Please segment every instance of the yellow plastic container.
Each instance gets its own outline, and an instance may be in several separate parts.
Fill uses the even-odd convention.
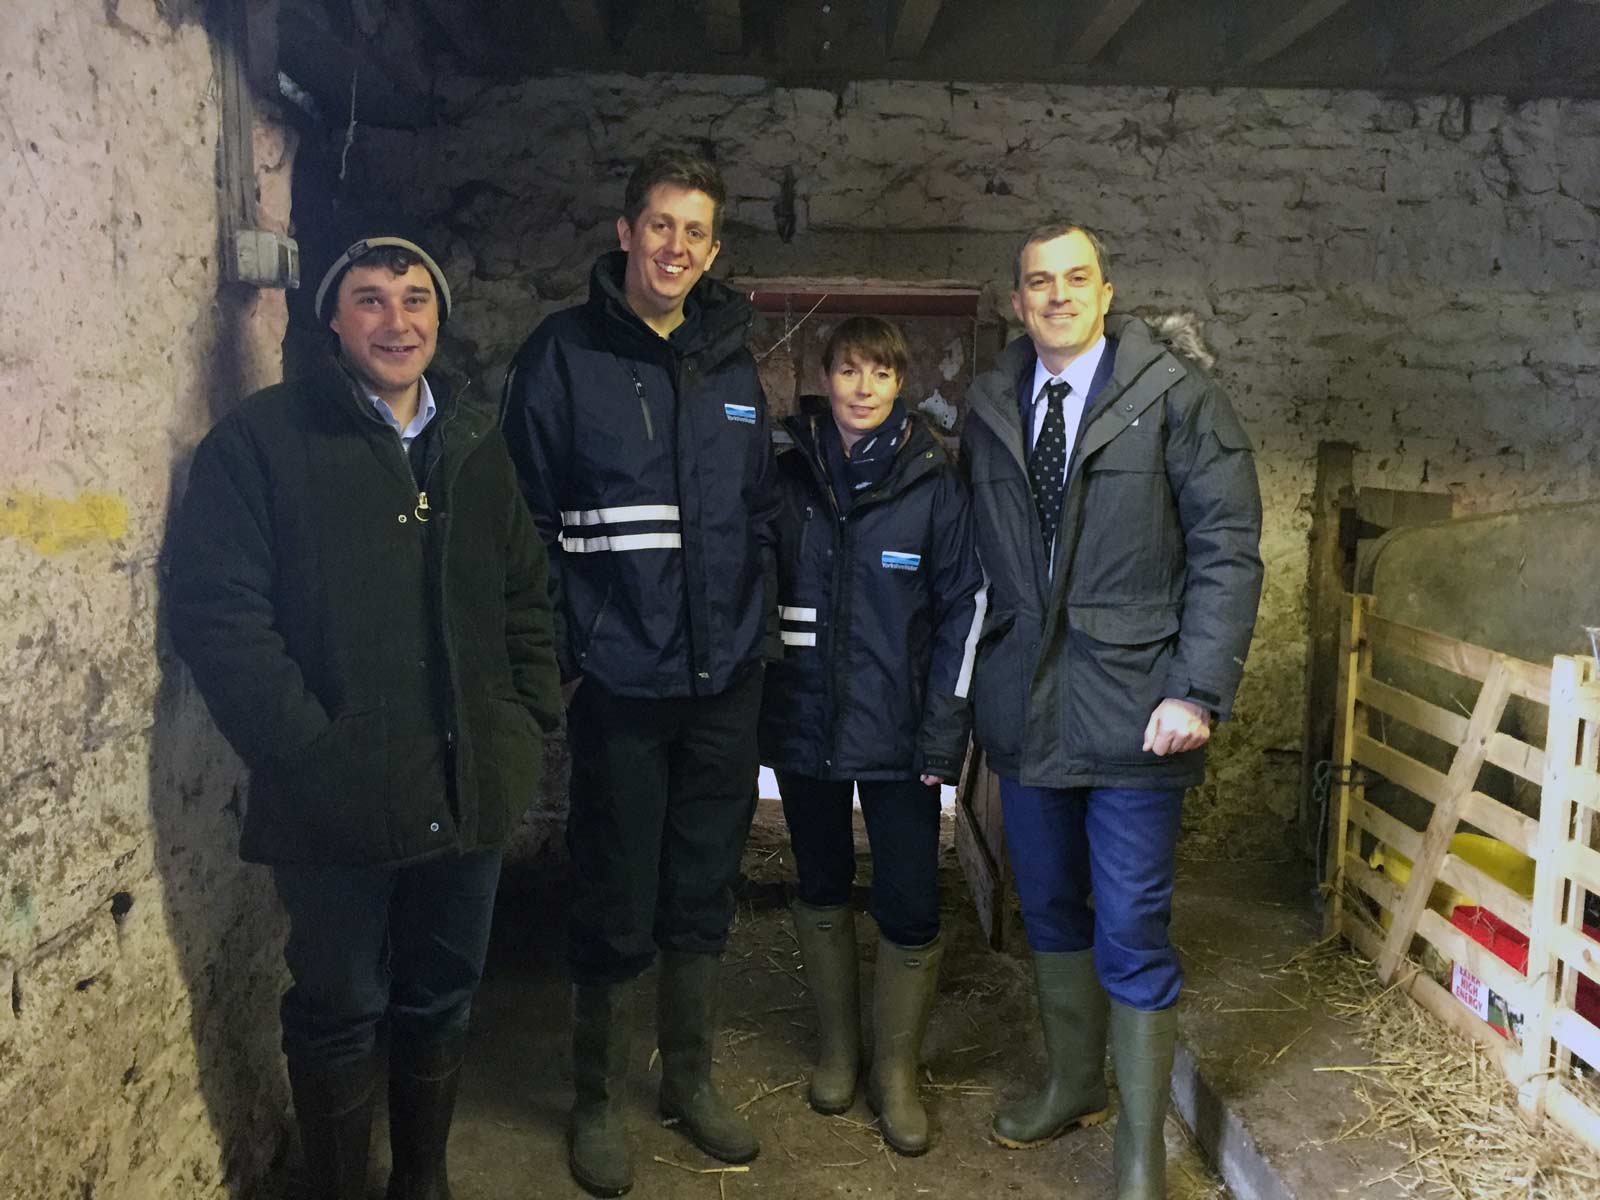
[[[1468,833],[1458,833],[1451,838],[1450,853],[1524,897],[1532,898],[1536,866],[1533,860],[1509,845],[1491,837]],[[1369,865],[1379,870],[1401,889],[1405,887],[1412,870],[1411,859],[1381,842],[1369,858]],[[1473,898],[1444,882],[1436,882],[1430,894],[1429,907],[1449,919],[1458,905],[1476,906]],[[1385,910],[1381,916],[1381,924],[1387,929],[1393,915]]]

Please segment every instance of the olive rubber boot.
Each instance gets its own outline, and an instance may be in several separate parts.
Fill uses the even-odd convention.
[[[928,1115],[918,1096],[917,1075],[920,1053],[935,994],[944,949],[939,937],[922,947],[903,947],[880,937],[874,984],[873,1011],[874,1049],[867,1090],[868,1104],[878,1116],[881,1136],[892,1149],[905,1157],[925,1154],[930,1145]]]
[[[352,1064],[331,1068],[308,1068],[289,1061],[289,1079],[311,1197],[315,1200],[366,1200],[370,1138],[376,1091],[376,1062],[369,1057]]]
[[[818,908],[797,900],[790,906],[807,980],[817,1013],[819,1054],[809,1089],[809,1103],[816,1112],[831,1115],[841,1114],[852,1106],[860,1065],[860,1008],[857,953],[853,914],[848,906]]]
[[[1107,1118],[1108,1096],[1104,1070],[1109,1001],[1098,980],[1091,950],[1062,953],[1035,952],[1033,962],[1046,1054],[1047,1075],[1042,1088],[996,1112],[991,1129],[998,1144],[1015,1149],[1039,1147],[1073,1128],[1097,1125]]]
[[[1175,1007],[1153,1012],[1139,1011],[1113,1001],[1110,1019],[1111,1049],[1120,1102],[1114,1138],[1114,1161],[1118,1200],[1166,1200],[1166,1161],[1164,1125],[1169,1099],[1177,1026]]]
[[[726,1163],[743,1164],[758,1156],[759,1142],[747,1122],[717,1090],[712,1079],[715,996],[720,963],[716,955],[663,951],[659,967],[657,1032],[662,1064],[660,1111],[666,1123],[678,1125],[702,1151]]]
[[[434,1045],[414,1048],[397,1039],[391,1046],[388,1091],[392,1169],[386,1195],[388,1200],[451,1200],[446,1163],[446,1148],[457,1097],[465,1040],[458,1036]]]
[[[618,1197],[628,1192],[634,1183],[631,1156],[622,1115],[630,1042],[628,1020],[633,983],[573,986],[574,1006],[573,1054],[575,1097],[568,1126],[568,1167],[575,1181],[593,1196]]]

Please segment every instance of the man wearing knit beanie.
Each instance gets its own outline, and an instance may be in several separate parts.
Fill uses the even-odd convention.
[[[286,957],[293,983],[281,1002],[283,1042],[311,1192],[321,1200],[357,1200],[367,1195],[368,1147],[377,1081],[377,1026],[389,1024],[390,1200],[449,1200],[445,1155],[472,996],[481,977],[504,841],[538,788],[543,736],[559,728],[561,709],[546,587],[546,554],[517,488],[492,405],[427,373],[451,296],[438,264],[419,244],[379,228],[350,244],[323,275],[315,310],[337,340],[337,356],[303,379],[262,390],[232,409],[199,445],[172,536],[168,595],[172,637],[220,729],[252,772],[240,854],[268,866],[290,920]]]

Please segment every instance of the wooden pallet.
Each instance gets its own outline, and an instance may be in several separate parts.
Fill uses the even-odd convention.
[[[1397,984],[1442,1021],[1480,1044],[1518,1087],[1519,1105],[1532,1122],[1550,1114],[1600,1151],[1600,1115],[1570,1085],[1573,1053],[1600,1069],[1600,1032],[1573,1009],[1578,971],[1600,980],[1600,944],[1581,932],[1584,889],[1600,893],[1600,853],[1591,848],[1600,801],[1600,684],[1591,660],[1558,656],[1550,668],[1376,616],[1370,596],[1347,596],[1340,637],[1340,670],[1335,727],[1335,788],[1329,799],[1326,923],[1373,960],[1384,982]],[[1522,1046],[1505,1039],[1413,963],[1410,951],[1419,937],[1446,960],[1461,964],[1525,1015]],[[1524,976],[1427,906],[1435,885],[1441,881],[1470,896],[1529,938],[1529,973]],[[1385,660],[1405,659],[1425,663],[1481,685],[1472,712],[1464,716],[1373,676],[1374,650]],[[1451,839],[1463,822],[1535,859],[1535,892],[1531,901],[1449,852]],[[1448,771],[1441,772],[1373,734],[1375,713],[1456,747]],[[1538,821],[1477,790],[1479,774],[1490,763],[1542,788]],[[1413,828],[1370,802],[1362,781],[1372,773],[1429,802],[1432,814],[1424,829]],[[1512,695],[1549,707],[1547,745],[1538,747],[1499,730]],[[1370,866],[1362,851],[1365,834],[1409,857],[1413,866],[1403,888]],[[1386,927],[1373,910],[1388,914]]]

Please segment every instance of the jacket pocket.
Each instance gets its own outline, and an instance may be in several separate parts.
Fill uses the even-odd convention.
[[[612,599],[615,587],[615,579],[608,582],[600,603],[588,623],[581,646],[577,648],[576,660],[579,672],[581,672],[601,627]]]
[[[1063,694],[1070,747],[1075,758],[1114,763],[1154,763],[1157,757],[1143,750],[1144,729],[1161,698],[1179,627],[1177,608],[1164,605],[1124,605],[1099,607],[1071,607],[1068,611],[1068,676]]]
[[[266,771],[267,795],[260,797],[273,811],[271,821],[282,827],[309,854],[335,859],[348,855],[352,861],[364,861],[387,842],[388,716],[386,708],[380,704],[340,711],[304,750],[278,757]]]
[[[478,782],[480,832],[484,841],[498,841],[506,836],[538,794],[543,774],[543,734],[521,699],[496,696],[489,701],[486,720],[487,746],[475,747],[476,773]]]
[[[975,737],[989,756],[1014,759],[1021,751],[1025,712],[1027,681],[1024,672],[1022,639],[1015,633],[1016,612],[988,613],[980,633],[972,683],[972,707]]]

